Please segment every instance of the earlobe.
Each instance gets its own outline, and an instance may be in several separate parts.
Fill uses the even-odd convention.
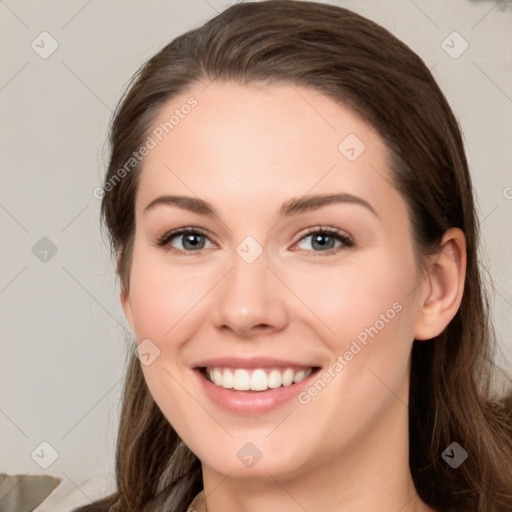
[[[414,339],[425,340],[438,336],[446,327],[456,314],[460,306],[464,289],[466,269],[466,245],[464,233],[458,228],[451,228],[445,233],[441,242],[441,249],[432,259],[428,269],[428,276],[422,289],[421,304],[415,325]]]

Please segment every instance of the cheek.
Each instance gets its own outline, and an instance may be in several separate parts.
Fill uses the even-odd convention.
[[[331,363],[320,374],[318,379],[297,398],[311,418],[315,418],[315,430],[320,437],[311,440],[311,450],[316,442],[321,443],[320,432],[342,442],[349,443],[377,422],[389,407],[403,407],[407,403],[405,383],[408,375],[408,364],[413,338],[413,311],[412,302],[415,273],[413,265],[396,261],[392,256],[379,258],[369,264],[341,268],[336,271],[323,271],[297,281],[297,290],[305,304],[319,317],[315,322],[317,333],[323,333],[323,341],[329,348],[332,355]],[[297,427],[305,438],[311,437],[311,425],[307,422]]]
[[[157,343],[162,343],[166,339],[173,339],[173,335],[178,329],[182,329],[194,315],[194,310],[214,283],[200,265],[189,265],[181,267],[176,265],[165,265],[165,256],[149,254],[135,250],[130,281],[130,300],[135,331],[138,339],[148,338],[155,339]]]
[[[299,317],[309,316],[317,334],[321,334],[323,343],[330,349],[331,361],[322,379],[328,392],[323,392],[324,384],[320,382],[301,397],[303,404],[310,404],[314,418],[326,416],[322,411],[339,411],[340,406],[354,418],[359,418],[361,426],[381,411],[399,390],[407,376],[409,358],[413,340],[414,307],[415,265],[405,252],[400,259],[395,253],[382,251],[357,260],[353,263],[330,268],[318,266],[318,270],[311,273],[300,273],[291,286],[308,308],[302,307]],[[325,428],[331,423],[341,428],[339,420],[327,414]],[[291,273],[287,278],[292,282]]]
[[[194,431],[194,426],[205,422],[204,412],[198,406],[192,394],[183,391],[185,383],[190,383],[191,371],[185,364],[182,358],[181,348],[197,328],[200,309],[203,304],[201,300],[212,285],[208,283],[203,272],[199,272],[200,265],[184,267],[165,265],[165,257],[134,247],[130,285],[130,301],[132,310],[133,326],[138,343],[145,343],[151,358],[150,363],[141,365],[145,380],[152,396],[167,419],[179,433]]]
[[[346,350],[346,345],[360,334],[360,338],[364,340],[365,329],[375,325],[379,331],[399,330],[399,326],[409,325],[410,305],[413,297],[411,293],[415,285],[415,272],[413,263],[407,259],[398,260],[391,252],[380,251],[375,253],[347,260],[336,266],[319,265],[308,269],[284,271],[283,278],[304,305],[302,308],[295,306],[294,311],[303,318],[308,317],[318,326],[319,332],[337,353],[341,350]]]

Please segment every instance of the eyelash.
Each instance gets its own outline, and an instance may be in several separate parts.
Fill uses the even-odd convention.
[[[318,255],[331,255],[345,248],[351,248],[355,246],[355,242],[348,236],[342,232],[334,228],[323,227],[310,228],[299,240],[299,242],[305,238],[314,234],[325,234],[334,238],[341,242],[341,246],[324,251],[309,251],[311,252],[318,253]],[[186,251],[170,246],[169,243],[173,238],[190,233],[202,235],[208,238],[208,235],[202,229],[193,227],[187,227],[168,232],[166,233],[157,240],[156,245],[165,249],[171,252],[190,255],[194,253],[199,253],[202,249],[195,251]]]

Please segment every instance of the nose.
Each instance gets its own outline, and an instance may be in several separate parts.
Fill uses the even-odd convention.
[[[288,321],[286,294],[287,288],[277,276],[275,271],[267,266],[267,260],[264,252],[254,261],[250,264],[237,254],[234,254],[230,271],[216,288],[215,305],[213,309],[213,319],[217,328],[243,338],[249,338],[283,329]]]

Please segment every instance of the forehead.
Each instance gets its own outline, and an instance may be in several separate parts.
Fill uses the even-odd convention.
[[[195,84],[191,89],[169,101],[158,113],[149,135],[154,146],[144,158],[137,197],[137,208],[141,208],[156,195],[164,193],[175,193],[200,196],[217,203],[221,192],[224,200],[263,196],[267,205],[274,201],[281,202],[284,197],[299,197],[308,193],[320,193],[342,191],[377,201],[384,207],[386,202],[401,203],[400,198],[391,185],[387,150],[379,135],[348,108],[314,89],[288,84],[239,84],[214,81],[209,84]]]

